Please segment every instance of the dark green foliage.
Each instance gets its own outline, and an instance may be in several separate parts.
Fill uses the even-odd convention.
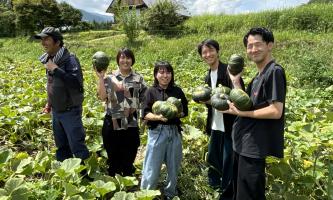
[[[16,36],[15,35],[15,16],[14,12],[7,7],[1,4],[0,5],[0,37]]]
[[[159,0],[146,11],[145,12],[142,21],[142,25],[144,29],[148,32],[153,34],[157,33],[158,34],[171,35],[176,33],[181,29],[180,25],[181,25],[183,21],[183,17],[178,14],[177,11],[179,10],[179,6],[173,2],[169,0]]]
[[[24,35],[29,35],[33,34],[36,30],[40,30],[47,26],[59,27],[60,23],[60,11],[55,0],[45,0],[38,2],[32,2],[29,0],[19,0],[14,3],[14,9],[16,16],[16,23],[18,32]]]
[[[76,9],[67,3],[66,2],[62,2],[58,4],[58,7],[60,11],[61,22],[61,26],[77,26],[81,20],[82,18],[82,12],[81,14],[80,10]]]

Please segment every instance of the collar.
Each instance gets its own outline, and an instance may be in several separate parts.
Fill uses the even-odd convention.
[[[122,75],[119,69],[118,69],[114,72],[114,76],[120,76],[124,78],[129,77],[133,75],[135,74],[133,73],[135,73],[133,69],[131,69],[130,73],[126,76]]]
[[[275,63],[275,61],[273,58],[272,60],[268,62],[261,73],[259,73],[258,71],[257,76],[262,76],[264,73],[265,75],[265,73],[269,67],[270,67],[272,63]]]

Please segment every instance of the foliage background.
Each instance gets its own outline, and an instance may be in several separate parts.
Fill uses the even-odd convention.
[[[46,101],[45,84],[46,80],[44,67],[36,60],[43,51],[39,44],[28,37],[0,38],[0,181],[0,199],[106,199],[113,195],[114,200],[122,197],[151,199],[159,193],[155,191],[143,194],[137,188],[144,153],[140,151],[136,163],[138,168],[136,176],[124,178],[120,177],[112,178],[105,175],[105,153],[102,149],[100,132],[103,118],[103,106],[96,96],[96,88],[97,80],[91,65],[91,56],[99,50],[109,53],[113,62],[109,67],[110,71],[116,68],[115,55],[120,47],[129,46],[135,53],[137,62],[133,68],[141,73],[150,85],[153,80],[152,70],[155,60],[167,60],[175,67],[175,81],[184,89],[186,95],[190,100],[192,88],[202,84],[207,68],[198,55],[196,45],[205,38],[213,38],[221,43],[220,59],[225,62],[232,53],[245,54],[242,39],[244,33],[252,26],[267,26],[272,29],[276,38],[275,48],[273,54],[276,59],[286,70],[288,81],[286,112],[285,145],[285,158],[280,160],[269,157],[267,171],[267,199],[333,199],[333,122],[333,86],[332,82],[333,72],[332,60],[333,50],[333,16],[333,6],[312,4],[291,9],[232,16],[223,15],[194,17],[185,22],[184,31],[167,37],[140,32],[136,41],[130,44],[124,33],[119,31],[94,31],[65,34],[65,45],[78,56],[81,62],[85,79],[85,99],[83,109],[83,120],[87,135],[87,143],[93,156],[83,166],[75,159],[60,163],[55,162],[53,155],[55,151],[50,123],[50,116],[39,114]],[[180,199],[217,199],[217,193],[208,188],[206,179],[207,167],[204,158],[207,147],[208,138],[203,134],[206,112],[203,106],[190,101],[190,116],[184,119],[184,158],[179,179]],[[247,61],[244,76],[247,83],[256,72],[254,64]],[[79,174],[86,167],[91,177],[95,178],[94,182],[86,182]],[[142,149],[144,149],[146,134],[142,127]]]

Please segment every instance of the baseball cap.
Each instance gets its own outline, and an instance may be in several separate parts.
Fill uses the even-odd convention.
[[[41,39],[48,36],[51,36],[60,40],[63,40],[63,37],[58,28],[51,27],[48,27],[44,28],[41,32],[41,33],[35,35],[34,38],[37,39]]]

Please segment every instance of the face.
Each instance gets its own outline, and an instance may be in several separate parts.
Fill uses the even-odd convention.
[[[249,35],[246,49],[248,58],[257,64],[259,64],[265,62],[270,56],[272,50],[273,44],[271,42],[267,44],[266,42],[262,40],[262,36],[260,35]]]
[[[156,75],[156,79],[157,79],[159,84],[162,88],[166,88],[169,84],[172,78],[172,73],[168,71],[167,70],[162,68],[161,70],[160,68]]]
[[[202,47],[201,56],[206,63],[211,66],[212,66],[218,62],[219,60],[219,58],[217,50],[215,48],[206,46],[204,46]]]
[[[51,36],[49,36],[41,38],[41,44],[43,47],[45,52],[49,54],[50,55],[55,55],[58,51],[60,48],[60,41],[55,42]]]
[[[122,54],[121,54],[119,58],[119,66],[121,71],[127,71],[131,70],[132,63],[132,59],[130,57],[126,57],[126,55]]]

